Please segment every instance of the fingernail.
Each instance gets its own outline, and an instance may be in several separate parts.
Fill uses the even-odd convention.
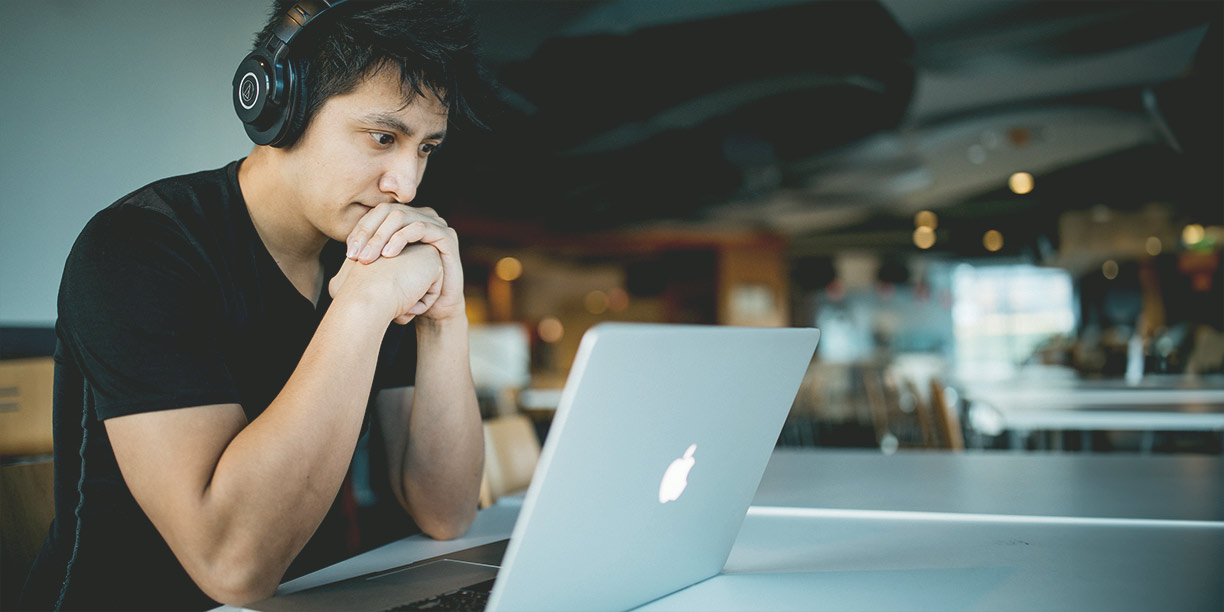
[[[367,245],[361,252],[360,258],[364,260],[371,260],[375,258],[376,254],[373,248]]]
[[[381,250],[381,255],[385,257],[390,257],[392,250],[392,245],[388,244]]]
[[[355,258],[357,251],[357,247],[355,243],[349,243],[347,246],[346,257],[351,258]]]

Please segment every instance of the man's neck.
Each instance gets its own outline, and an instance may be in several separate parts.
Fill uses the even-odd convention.
[[[328,238],[311,225],[302,213],[291,186],[286,185],[278,168],[276,153],[258,146],[240,166],[238,175],[239,185],[253,224],[261,241],[287,277],[304,296],[316,303],[321,286],[322,268],[318,257]]]

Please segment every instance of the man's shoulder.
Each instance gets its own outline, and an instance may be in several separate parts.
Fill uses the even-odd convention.
[[[234,161],[224,167],[160,179],[133,191],[118,199],[103,211],[138,209],[173,217],[207,214],[237,195],[236,175],[238,162]]]
[[[174,260],[195,263],[205,262],[217,256],[234,235],[244,235],[240,215],[246,215],[236,183],[237,161],[222,168],[162,179],[131,192],[95,214],[87,223],[75,241],[66,263],[65,280],[75,269],[92,270],[109,265],[127,269],[121,261],[158,261],[165,263]]]
[[[94,215],[83,229],[78,241],[139,239],[147,236],[148,232],[177,234],[183,237],[196,237],[225,228],[232,223],[234,206],[241,206],[241,198],[236,182],[237,162],[232,162],[224,167],[160,179],[128,193]]]

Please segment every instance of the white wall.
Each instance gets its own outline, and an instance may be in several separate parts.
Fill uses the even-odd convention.
[[[216,167],[247,154],[251,147],[230,103],[230,79],[268,13],[270,3],[265,0],[0,0],[0,327],[52,325],[56,316],[56,296],[64,262],[76,235],[94,213],[130,191],[159,178]]]

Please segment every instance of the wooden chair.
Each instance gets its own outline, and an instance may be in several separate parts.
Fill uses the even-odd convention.
[[[525,489],[529,485],[542,449],[532,421],[526,415],[514,414],[484,421],[485,445],[485,464],[481,490],[481,507],[488,507],[504,495]]]
[[[0,610],[14,609],[28,572],[48,532],[48,528],[54,515],[53,461],[49,458],[26,460],[15,464],[0,466],[0,584]]]
[[[884,452],[890,453],[900,448],[920,448],[929,445],[932,432],[928,420],[923,418],[923,407],[920,396],[912,392],[912,385],[899,384],[893,374],[883,368],[869,366],[862,369],[862,376],[878,444]],[[903,403],[912,403],[912,410],[906,410]]]
[[[0,457],[49,455],[52,451],[52,404],[54,369],[54,362],[51,357],[7,360],[0,361]]]
[[[903,383],[906,392],[913,403],[914,413],[918,422],[921,434],[923,448],[940,448],[940,442],[932,414],[932,406],[927,403],[921,395],[917,386],[912,379],[904,378]]]
[[[930,380],[930,393],[931,405],[936,427],[941,439],[943,448],[960,451],[965,449],[964,435],[961,426],[958,412],[955,406],[949,406],[947,402],[944,385],[934,378]]]

